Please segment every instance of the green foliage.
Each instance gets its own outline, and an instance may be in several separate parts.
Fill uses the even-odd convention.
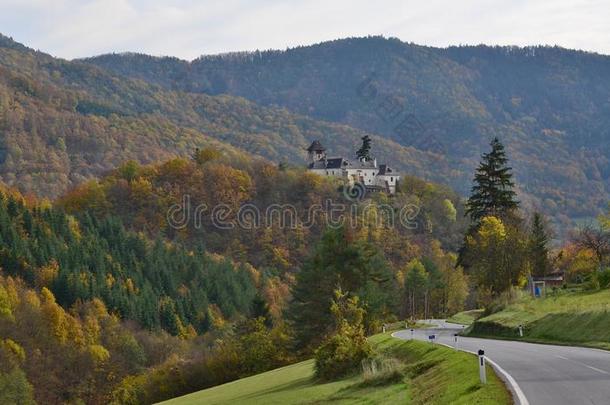
[[[372,325],[392,310],[393,304],[395,283],[386,261],[374,247],[365,241],[356,238],[350,230],[345,228],[329,229],[323,236],[321,241],[296,278],[296,283],[293,288],[288,315],[295,333],[296,345],[298,349],[316,346],[325,335],[333,330],[334,318],[330,308],[335,289],[339,286],[354,295],[358,295],[367,311],[365,322],[366,326]]]
[[[336,379],[353,372],[359,368],[362,362],[370,356],[372,350],[366,339],[363,322],[366,311],[359,304],[358,296],[350,297],[339,289],[335,291],[330,310],[334,318],[335,328],[332,334],[322,342],[315,352],[315,364],[316,376],[324,380]]]
[[[469,215],[473,222],[477,223],[483,218],[487,216],[497,216],[504,219],[509,213],[517,208],[518,204],[515,198],[514,184],[512,180],[511,168],[507,166],[508,159],[506,158],[504,147],[497,137],[491,141],[491,152],[483,154],[481,163],[477,168],[472,189],[471,195],[468,200],[466,214]]]
[[[532,274],[536,276],[546,276],[552,270],[549,255],[548,244],[550,240],[550,236],[543,215],[537,212],[533,214],[533,215],[529,240],[529,252],[532,270]]]
[[[226,318],[248,313],[250,304],[256,293],[251,274],[247,268],[235,265],[228,260],[211,256],[202,251],[193,251],[161,241],[152,242],[140,235],[127,231],[117,218],[98,219],[86,214],[77,220],[56,209],[39,207],[30,208],[10,195],[0,192],[0,239],[3,247],[0,251],[0,265],[6,274],[21,277],[31,285],[49,287],[60,304],[69,307],[80,300],[102,299],[111,311],[118,313],[122,318],[137,320],[144,328],[154,329],[163,328],[173,334],[183,334],[188,324],[200,332],[205,331],[209,304],[216,304]],[[10,316],[10,308],[6,304],[6,293],[0,289],[0,311],[3,316]],[[57,267],[48,267],[53,262]],[[127,170],[131,173],[138,168]]]
[[[357,150],[356,155],[358,159],[367,161],[371,160],[370,150],[371,148],[371,138],[367,135],[365,135],[362,139],[362,143],[361,147]]]
[[[7,374],[0,371],[0,403],[7,405],[32,405],[36,404],[33,397],[33,391],[32,386],[28,381],[24,372],[20,368],[15,368]]]
[[[407,304],[409,308],[409,312],[413,318],[421,314],[425,319],[425,311],[417,307],[422,298],[427,295],[429,286],[429,277],[423,264],[419,260],[415,259],[408,263],[406,269],[406,273],[404,281],[404,289],[407,296]]]
[[[610,268],[607,268],[598,273],[597,277],[601,288],[610,288]]]

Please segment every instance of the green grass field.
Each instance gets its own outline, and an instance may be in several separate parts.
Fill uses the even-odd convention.
[[[610,290],[604,290],[597,292],[569,292],[560,290],[553,294],[549,294],[546,298],[534,299],[530,296],[525,296],[501,311],[479,319],[475,322],[470,335],[518,338],[518,325],[524,325],[524,340],[539,342],[580,345],[610,349]]]
[[[463,325],[469,325],[473,323],[477,319],[482,316],[484,309],[476,309],[472,310],[460,312],[447,319],[448,323],[449,322],[455,323]]]
[[[163,402],[168,405],[223,404],[323,404],[327,403],[340,404],[394,404],[398,403],[431,404],[511,404],[510,395],[502,383],[489,368],[488,373],[488,384],[484,386],[479,383],[477,361],[473,355],[455,351],[446,347],[417,341],[403,341],[386,334],[373,336],[371,340],[377,353],[383,354],[387,358],[397,359],[403,366],[398,378],[365,381],[363,375],[357,375],[337,381],[322,383],[315,380],[313,359],[306,361]]]

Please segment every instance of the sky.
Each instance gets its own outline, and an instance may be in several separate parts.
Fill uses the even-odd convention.
[[[516,45],[559,45],[564,47],[610,54],[610,0],[376,0],[284,0],[221,0],[0,0],[0,32],[30,47],[67,59],[97,55],[104,53],[133,51],[159,56],[173,56],[191,60],[201,55],[246,50],[280,49],[353,36],[382,35],[424,45],[441,46],[465,44]]]

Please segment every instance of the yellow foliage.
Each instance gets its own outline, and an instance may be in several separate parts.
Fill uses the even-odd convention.
[[[220,309],[214,304],[213,304],[209,306],[208,313],[211,319],[211,323],[214,329],[220,330],[224,328],[227,324],[227,322],[224,318]]]
[[[42,302],[42,308],[45,319],[49,327],[53,332],[54,335],[60,343],[66,343],[68,338],[70,325],[66,314],[62,308],[55,302],[55,298],[51,291],[44,287],[41,292]]]
[[[37,294],[33,291],[32,290],[28,290],[25,294],[25,304],[29,306],[36,309],[40,308],[41,304],[40,299]]]
[[[185,328],[182,324],[178,319],[179,325],[179,334],[178,336],[182,339],[186,340],[191,339],[197,337],[197,333],[193,326],[189,324]]]
[[[36,286],[39,288],[46,287],[50,286],[53,281],[58,276],[59,270],[59,265],[55,259],[52,259],[47,265],[40,268],[36,274]]]
[[[132,294],[134,294],[138,291],[137,290],[131,278],[127,278],[125,282],[125,287],[128,292]]]
[[[43,287],[41,292],[41,296],[44,304],[55,304],[55,298],[53,294],[47,287]]]
[[[0,342],[0,349],[12,354],[18,361],[23,362],[26,357],[25,349],[24,351],[23,347],[11,339],[5,339]]]
[[[106,284],[108,288],[112,288],[116,281],[112,274],[108,273],[106,277]]]
[[[11,304],[9,298],[9,296],[6,290],[0,284],[0,319],[13,319]]]
[[[95,344],[91,345],[89,345],[88,350],[95,363],[98,364],[106,362],[110,357],[110,353],[109,352],[106,348],[101,345]]]
[[[507,235],[505,226],[499,218],[493,216],[483,217],[478,233],[481,238],[481,242],[485,245],[490,241],[497,240],[504,240]]]
[[[70,215],[67,216],[68,226],[72,234],[76,240],[80,240],[81,238],[81,233],[79,223],[74,216]]]
[[[202,149],[199,149],[194,153],[193,157],[196,162],[201,165],[213,160],[219,159],[222,155],[221,152],[216,149],[212,147],[206,147]]]

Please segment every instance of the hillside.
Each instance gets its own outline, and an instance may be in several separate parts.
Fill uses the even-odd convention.
[[[212,146],[234,156],[237,161],[243,151],[278,162],[304,164],[304,150],[313,139],[320,139],[334,153],[351,156],[364,132],[343,125],[319,121],[278,108],[263,107],[239,97],[206,95],[165,90],[155,85],[118,76],[88,64],[65,61],[27,48],[4,37],[0,37],[0,180],[23,191],[54,197],[94,176],[98,176],[132,158],[145,164],[190,154],[198,147]],[[391,141],[375,137],[375,155],[391,162],[398,168],[413,174],[423,175],[439,165],[433,155],[401,146]]]
[[[438,166],[423,173],[427,178],[447,183],[463,194],[469,190],[472,169],[482,149],[492,136],[500,136],[507,146],[519,185],[521,198],[529,205],[539,207],[560,221],[596,215],[609,197],[610,164],[608,160],[610,117],[610,57],[601,55],[550,47],[452,47],[445,49],[425,47],[377,37],[338,40],[281,51],[271,51],[205,56],[191,62],[133,54],[102,56],[83,60],[128,77],[134,77],[171,89],[214,95],[229,94],[244,97],[262,105],[284,107],[291,111],[316,118],[345,124],[382,136],[399,144],[437,153]],[[377,92],[372,94],[366,83],[372,83]]]
[[[206,403],[211,405],[252,403],[277,404],[311,404],[315,403],[364,404],[420,403],[433,404],[499,404],[510,403],[510,395],[502,383],[490,369],[487,373],[490,377],[489,383],[483,387],[479,382],[475,360],[470,354],[455,352],[448,348],[415,341],[401,341],[386,335],[378,335],[369,339],[374,343],[378,355],[399,360],[401,364],[395,372],[389,375],[379,372],[379,375],[367,376],[358,375],[331,382],[316,381],[313,371],[313,360],[306,361],[164,402],[168,405],[185,405]]]
[[[548,292],[547,298],[535,299],[528,295],[524,295],[502,307],[498,311],[477,319],[473,324],[471,334],[478,336],[488,336],[513,339],[519,339],[518,329],[519,325],[523,325],[524,333],[524,340],[537,342],[588,346],[606,349],[610,348],[610,330],[607,326],[610,319],[608,315],[608,307],[610,303],[610,291],[606,289],[597,292],[579,291],[562,291]]]

